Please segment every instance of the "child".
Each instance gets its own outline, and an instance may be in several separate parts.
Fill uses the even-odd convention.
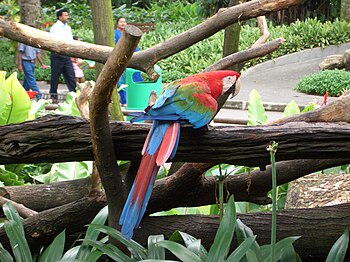
[[[80,67],[84,62],[84,60],[79,58],[73,57],[71,57],[71,59],[75,75],[76,81],[77,84],[86,82],[85,81],[84,73],[83,71]],[[80,38],[75,36],[74,35],[73,39],[79,41],[80,41]]]

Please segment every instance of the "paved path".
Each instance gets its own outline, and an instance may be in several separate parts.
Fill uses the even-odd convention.
[[[331,46],[324,48],[326,49],[317,48],[305,50],[262,63],[243,72],[241,78],[242,86],[240,94],[232,100],[237,101],[247,101],[250,93],[252,89],[256,89],[260,94],[264,102],[273,104],[288,103],[294,99],[299,106],[306,105],[314,99],[321,103],[323,98],[322,96],[309,95],[293,90],[294,86],[304,77],[313,73],[319,72],[318,64],[327,56],[337,54],[342,54],[345,50],[350,49],[350,43],[339,46]],[[330,102],[336,98],[329,98]]]

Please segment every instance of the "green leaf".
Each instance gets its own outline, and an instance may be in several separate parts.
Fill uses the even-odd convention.
[[[209,251],[208,256],[208,261],[214,262],[217,261],[224,261],[229,251],[233,236],[235,227],[236,219],[236,213],[234,201],[232,196],[231,196],[226,206],[224,215],[217,232],[213,243]]]
[[[276,259],[280,259],[282,256],[286,248],[287,252],[294,242],[295,241],[301,237],[297,236],[294,236],[292,237],[287,237],[283,239],[276,243],[275,250],[275,257]],[[260,249],[261,261],[270,261],[270,245],[263,245],[265,246],[261,246]]]
[[[263,105],[261,97],[257,90],[253,89],[250,94],[249,96],[248,107],[248,121],[247,125],[252,126],[260,125],[265,124],[268,122],[267,116]]]
[[[162,235],[153,235],[148,237],[148,253],[147,258],[149,259],[153,259],[157,260],[160,259],[164,260],[165,258],[165,250],[157,245],[159,242],[164,240],[164,236]]]
[[[254,237],[253,231],[247,226],[239,219],[237,219],[236,222],[236,226],[235,230],[238,244],[240,245],[243,241],[250,237]],[[255,254],[256,259],[260,257],[260,247],[257,241],[254,241],[253,245],[250,248],[253,255],[251,253],[250,255],[251,257]],[[248,259],[248,256],[246,261],[250,261],[249,262],[253,260],[253,258]],[[246,255],[249,256],[249,254]]]
[[[106,226],[102,225],[98,225],[90,224],[89,226],[96,228],[96,230],[97,230],[110,236],[116,239],[126,246],[131,249],[137,254],[144,259],[148,258],[147,257],[147,250],[139,244],[133,240],[127,240],[120,232],[113,228]]]
[[[106,255],[113,259],[114,261],[133,262],[134,260],[125,255],[123,252],[116,247],[111,245],[112,244],[107,244],[107,245],[95,240],[94,241],[86,239],[86,243],[94,247],[102,252]]]
[[[11,203],[7,203],[3,205],[3,209],[8,221],[5,221],[4,226],[7,235],[10,241],[15,260],[17,262],[28,262],[33,261],[33,259],[30,251],[29,246],[25,237],[24,231],[21,219],[16,209],[15,209]]]
[[[0,262],[13,262],[13,258],[9,252],[5,249],[3,247],[1,243],[0,244]]]
[[[32,178],[42,183],[49,184],[55,182],[71,180],[85,178],[90,176],[89,168],[88,167],[86,163],[82,162],[66,162],[62,163],[56,163],[52,165],[51,171],[45,174],[35,176]]]
[[[183,241],[188,249],[194,253],[204,261],[207,259],[207,252],[205,248],[201,245],[201,241],[190,235],[186,233],[179,231],[175,231],[171,236],[169,239],[169,240],[178,242],[182,240],[184,240]]]
[[[104,206],[106,207],[102,208],[92,221],[91,223],[97,225],[104,225],[107,219],[108,215],[108,206]],[[82,244],[83,245],[81,245],[77,254],[76,258],[83,260],[91,253],[91,246],[85,244],[84,240]],[[101,232],[95,229],[97,228],[91,227],[89,226],[86,232],[84,239],[95,240],[97,240],[98,237],[100,233]]]
[[[6,79],[1,88],[11,96],[11,105],[10,112],[8,116],[7,122],[6,124],[23,122],[28,118],[28,114],[31,106],[31,102],[28,95],[20,83],[17,78],[17,74],[18,73],[14,72]]]
[[[63,255],[65,242],[65,230],[63,230],[60,234],[56,236],[52,243],[47,247],[40,258],[40,262],[46,262],[57,261],[61,260]]]
[[[0,181],[1,181],[7,186],[16,186],[23,185],[25,184],[23,180],[19,178],[16,174],[10,171],[4,169],[0,167]]]
[[[340,262],[344,261],[349,242],[349,231],[350,230],[346,229],[343,234],[339,237],[332,247],[327,257],[326,262]]]
[[[61,114],[75,116],[80,116],[80,113],[76,104],[75,99],[76,98],[78,94],[74,92],[71,92],[67,93],[65,102],[64,103],[60,103],[59,102],[58,107],[54,112],[57,114]]]
[[[293,100],[289,103],[288,103],[284,110],[283,115],[281,116],[285,117],[288,117],[294,115],[300,114],[300,109],[296,102]]]
[[[167,249],[183,262],[202,262],[202,260],[195,254],[180,244],[172,241],[166,240],[159,242],[157,245]]]
[[[252,237],[249,237],[242,242],[227,259],[226,261],[231,262],[233,262],[240,261],[246,254],[255,241],[256,237],[256,236]]]

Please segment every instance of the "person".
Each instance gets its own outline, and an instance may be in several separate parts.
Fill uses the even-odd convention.
[[[127,24],[126,19],[123,17],[119,17],[116,22],[115,25],[114,35],[115,43],[116,45],[119,40],[125,27]],[[118,82],[120,101],[122,107],[126,106],[126,92],[125,88],[121,88],[121,87],[126,86],[126,78],[125,71],[124,71]],[[134,82],[142,82],[143,80],[140,72],[136,72],[132,77]],[[137,47],[136,46],[135,52],[137,52],[141,50]]]
[[[57,54],[52,52],[50,56],[51,66],[51,74],[50,93],[53,103],[58,103],[57,88],[58,88],[59,80],[60,75],[63,74],[64,79],[69,91],[75,92],[76,87],[76,83],[74,71],[71,59],[69,57]],[[69,14],[68,10],[64,9],[57,10],[57,20],[55,24],[50,28],[50,33],[55,37],[65,41],[73,41],[73,37],[72,33],[71,28],[67,23],[69,19]]]
[[[19,72],[24,72],[24,77],[23,86],[26,91],[32,90],[37,92],[36,99],[41,99],[42,98],[42,94],[36,82],[36,79],[34,74],[35,72],[35,62],[38,60],[44,69],[48,68],[48,66],[44,64],[40,54],[40,49],[21,43],[18,48],[17,61],[17,67]]]
[[[79,58],[73,57],[71,59],[75,75],[76,83],[77,84],[86,82],[85,81],[84,73],[83,71],[80,67],[83,63],[84,65],[84,60]],[[73,36],[73,39],[79,41],[80,41],[80,38],[75,36]]]

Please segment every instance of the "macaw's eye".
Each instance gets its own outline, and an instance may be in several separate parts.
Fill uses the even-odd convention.
[[[233,87],[236,82],[237,78],[236,76],[228,76],[224,78],[223,79],[223,91],[221,92],[225,93],[231,88]]]

